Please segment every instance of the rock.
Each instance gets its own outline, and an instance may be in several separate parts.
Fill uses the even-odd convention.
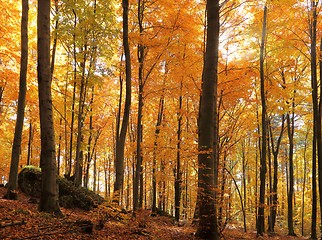
[[[85,188],[76,186],[71,182],[61,177],[57,177],[57,181],[59,189],[59,202],[60,206],[67,208],[80,208],[86,210],[91,210],[97,206],[105,201],[104,198]],[[29,166],[22,169],[18,176],[18,184],[21,191],[33,197],[39,198],[41,193],[41,169]]]
[[[28,167],[23,168],[19,174],[18,175],[18,185],[21,190],[25,193],[33,197],[39,198],[41,193],[41,172],[40,168],[35,167],[31,166],[26,166]]]

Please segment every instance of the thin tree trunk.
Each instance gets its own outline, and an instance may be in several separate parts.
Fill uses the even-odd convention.
[[[262,130],[262,134],[261,139],[262,137],[260,164],[260,191],[258,212],[257,227],[257,235],[263,236],[265,229],[265,217],[264,213],[265,203],[265,187],[267,167],[266,165],[267,149],[267,129],[266,110],[267,106],[266,105],[266,91],[265,86],[264,63],[264,57],[265,43],[266,33],[267,11],[267,6],[265,6],[264,9],[262,36],[260,50],[260,63],[261,95],[262,116],[261,118]]]
[[[278,197],[277,193],[278,181],[278,156],[281,144],[282,137],[284,132],[285,117],[286,116],[282,115],[282,123],[280,132],[277,141],[275,146],[272,128],[271,124],[269,127],[270,131],[271,146],[273,155],[273,184],[271,193],[270,193],[272,200],[270,208],[270,212],[269,227],[268,231],[271,232],[275,232],[275,225],[277,213]]]
[[[88,47],[86,42],[85,41],[83,48],[83,56],[83,60],[81,64],[82,72],[81,76],[80,89],[78,103],[77,127],[77,134],[76,149],[75,170],[75,175],[74,182],[76,186],[80,186],[82,183],[82,175],[84,166],[81,147],[83,140],[83,132],[84,118],[84,114],[85,100],[87,92],[87,86],[88,82],[86,77],[85,74],[85,68],[86,64]]]
[[[178,124],[177,135],[177,153],[175,179],[175,219],[178,223],[180,219],[180,213],[181,193],[182,174],[181,169],[181,147],[182,119],[182,99],[183,101],[182,92],[183,83],[181,79],[180,87],[179,106],[177,113]]]
[[[244,228],[244,232],[247,232],[246,216],[245,209],[246,211],[247,195],[246,174],[246,167],[247,163],[246,156],[245,148],[245,144],[246,143],[242,142],[242,164],[243,182],[243,198],[244,196],[243,205],[244,203],[243,210],[243,214]]]
[[[18,196],[16,191],[18,186],[18,171],[20,154],[21,148],[22,134],[24,121],[25,107],[26,96],[27,86],[27,77],[28,55],[28,17],[29,5],[28,0],[22,0],[22,6],[21,29],[21,51],[20,70],[19,91],[18,102],[17,117],[15,127],[14,137],[13,142],[9,177],[8,188],[6,198],[16,200]]]
[[[94,86],[92,86],[92,91],[90,103],[90,110],[89,134],[87,146],[87,159],[86,170],[86,174],[84,184],[85,188],[88,188],[89,175],[89,171],[92,158],[91,148],[93,133],[93,120],[92,113],[93,109],[92,107],[94,99]]]
[[[57,174],[59,177],[60,173],[60,169],[61,165],[60,161],[61,155],[61,147],[62,135],[60,131],[59,134],[58,145],[57,164]],[[61,117],[60,119],[60,126],[59,124],[60,128],[58,129],[61,129],[62,119]]]
[[[68,177],[70,177],[72,170],[73,149],[74,126],[75,118],[75,107],[76,99],[77,79],[77,64],[76,37],[77,17],[75,10],[73,9],[74,18],[73,45],[73,66],[74,64],[73,73],[73,94],[72,99],[71,114],[70,133],[69,160],[69,164],[67,173]]]
[[[313,239],[317,239],[316,225],[317,217],[317,198],[316,173],[316,157],[318,160],[318,164],[319,174],[318,178],[319,184],[319,195],[322,196],[322,187],[320,179],[322,179],[320,176],[320,171],[322,167],[322,160],[321,156],[322,152],[321,145],[321,118],[319,114],[320,110],[319,108],[318,97],[317,69],[316,64],[317,66],[316,57],[317,59],[316,48],[316,41],[317,13],[317,3],[315,1],[311,1],[312,15],[312,20],[310,21],[310,25],[311,51],[311,83],[312,91],[313,113],[313,119],[314,127],[313,131],[312,168],[312,214],[311,237]],[[322,199],[320,196],[320,209],[321,207]]]
[[[157,158],[157,153],[158,141],[158,137],[160,133],[160,128],[162,121],[163,117],[164,101],[164,94],[162,94],[159,101],[158,115],[157,120],[155,132],[155,136],[153,152],[152,181],[152,212],[154,212],[154,214],[157,210],[157,183],[156,178]]]
[[[94,158],[93,167],[93,191],[96,192],[96,188],[97,184],[96,186],[97,180],[97,165],[96,158]]]
[[[120,203],[120,197],[123,185],[124,179],[124,155],[125,143],[127,128],[129,122],[129,118],[131,102],[131,61],[128,32],[129,32],[128,27],[128,20],[129,4],[128,0],[122,0],[123,14],[123,43],[125,59],[126,84],[126,96],[121,130],[117,139],[116,140],[116,158],[115,165],[116,177],[114,185],[114,195],[113,200]]]
[[[304,235],[304,224],[305,206],[305,190],[306,186],[307,172],[307,158],[306,160],[307,146],[308,141],[309,127],[305,136],[304,146],[303,159],[303,175],[302,192],[302,199],[301,216],[301,231],[303,237]]]
[[[58,36],[57,31],[58,33],[58,27],[59,23],[57,15],[59,14],[58,4],[58,0],[54,0],[55,8],[56,19],[55,22],[53,38],[53,42],[51,64],[51,77],[53,77],[54,70],[55,64],[55,59],[57,47]]]
[[[294,133],[294,111],[293,109],[290,117],[290,113],[287,113],[287,124],[289,143],[289,178],[288,199],[288,235],[295,236],[293,218],[293,206],[294,186],[294,166],[293,159],[294,139],[293,141]],[[292,104],[294,104],[294,98],[293,100]]]
[[[30,115],[29,125],[29,129],[28,146],[27,163],[27,165],[31,165],[32,153],[33,137],[33,128],[32,119]]]

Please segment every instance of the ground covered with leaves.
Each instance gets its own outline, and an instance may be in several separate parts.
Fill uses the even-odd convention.
[[[85,239],[148,239],[155,240],[159,239],[166,240],[174,239],[182,240],[195,239],[194,234],[196,229],[189,224],[180,227],[174,223],[173,219],[165,216],[151,216],[151,211],[141,211],[137,213],[135,217],[124,210],[104,204],[90,211],[86,211],[78,209],[69,209],[61,208],[65,217],[56,217],[46,213],[41,213],[37,211],[37,199],[31,198],[23,193],[19,193],[19,198],[17,201],[0,198],[0,239]],[[245,233],[237,228],[230,228],[225,230],[222,234],[222,239],[256,239],[256,232]],[[299,238],[275,235],[271,237],[265,236],[261,239],[305,239]],[[0,190],[0,196],[5,196],[6,190],[3,186]]]

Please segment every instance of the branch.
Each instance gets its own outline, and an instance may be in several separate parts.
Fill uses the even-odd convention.
[[[4,228],[10,226],[18,226],[26,224],[27,223],[23,220],[21,221],[14,221],[10,223],[2,223],[0,224],[0,228]]]

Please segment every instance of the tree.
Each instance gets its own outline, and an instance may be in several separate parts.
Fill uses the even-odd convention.
[[[216,165],[214,152],[217,151],[217,144],[213,142],[217,138],[214,133],[216,132],[215,127],[215,117],[217,114],[217,94],[218,64],[219,30],[219,0],[211,1],[212,0],[207,0],[206,6],[207,16],[207,20],[206,47],[204,65],[202,77],[202,89],[199,113],[199,123],[198,128],[199,132],[198,145],[198,173],[199,225],[196,235],[202,239],[219,239],[219,234],[217,226],[217,221],[215,201],[215,194],[214,190],[215,184]]]
[[[267,11],[267,7],[265,4],[264,11],[262,34],[260,49],[260,74],[261,102],[262,110],[261,123],[262,127],[261,142],[261,148],[260,171],[260,191],[259,202],[257,222],[257,235],[263,235],[265,230],[265,224],[264,226],[265,220],[264,212],[265,196],[265,185],[267,166],[266,168],[267,146],[267,129],[266,110],[267,106],[266,105],[266,93],[265,86],[264,63],[264,55],[265,45],[266,31]]]
[[[18,172],[19,161],[21,149],[22,133],[23,129],[25,106],[27,86],[27,77],[28,55],[28,11],[29,5],[28,0],[22,0],[22,5],[21,28],[21,51],[20,70],[19,93],[18,102],[17,117],[16,121],[14,137],[12,149],[11,161],[9,178],[8,187],[8,191],[6,195],[7,199],[17,199],[17,195],[16,190],[17,190]]]
[[[293,208],[294,186],[294,160],[293,162],[294,155],[293,157],[294,149],[294,131],[295,127],[294,118],[294,110],[295,104],[294,100],[295,96],[293,96],[293,97],[290,104],[291,106],[289,111],[286,116],[287,126],[287,130],[289,142],[289,184],[287,197],[288,201],[288,235],[293,236],[295,236],[294,230],[293,217]]]
[[[313,239],[317,239],[316,227],[317,215],[317,211],[316,176],[316,156],[318,160],[318,168],[319,172],[318,179],[319,184],[320,204],[320,208],[322,205],[322,200],[321,196],[322,190],[322,179],[320,171],[322,168],[322,150],[321,127],[321,115],[320,117],[321,110],[319,106],[318,92],[317,73],[317,55],[316,51],[317,39],[317,6],[318,2],[311,1],[311,13],[312,15],[309,22],[310,22],[309,28],[310,32],[310,38],[311,50],[310,54],[311,76],[312,98],[313,108],[313,133],[312,166],[312,214],[311,237]]]
[[[131,102],[131,56],[130,52],[128,32],[129,32],[128,27],[128,20],[129,4],[128,0],[122,0],[123,14],[123,42],[125,61],[126,88],[126,97],[125,101],[124,112],[121,129],[117,134],[116,143],[116,153],[115,164],[116,178],[114,184],[114,201],[120,202],[120,198],[123,185],[124,177],[124,153],[126,134],[129,121],[130,110]]]
[[[133,209],[142,208],[143,196],[143,169],[142,164],[143,160],[142,151],[143,129],[142,123],[144,99],[144,86],[146,81],[144,81],[144,62],[146,53],[145,52],[145,46],[140,42],[137,47],[137,53],[139,65],[138,73],[139,89],[138,96],[137,131],[136,162],[136,166],[134,178],[133,189]],[[145,1],[138,0],[138,15],[139,33],[141,37],[144,33],[143,22],[144,17]]]
[[[271,148],[272,153],[273,157],[273,182],[272,187],[270,193],[270,205],[271,203],[270,209],[269,222],[269,226],[268,231],[273,232],[275,227],[277,213],[278,199],[277,191],[278,183],[278,156],[284,131],[285,117],[284,113],[282,116],[281,123],[280,131],[277,138],[276,142],[274,142],[273,129],[271,121],[270,120],[269,127],[269,133]]]
[[[39,104],[40,120],[41,142],[41,147],[40,166],[42,170],[42,183],[41,196],[39,206],[39,211],[49,212],[57,214],[61,214],[58,201],[58,192],[56,180],[57,174],[56,168],[55,147],[55,140],[52,105],[51,83],[50,64],[50,0],[38,0],[38,7],[37,24],[38,34],[38,43],[37,48],[38,56],[37,60],[38,64],[38,90]]]

